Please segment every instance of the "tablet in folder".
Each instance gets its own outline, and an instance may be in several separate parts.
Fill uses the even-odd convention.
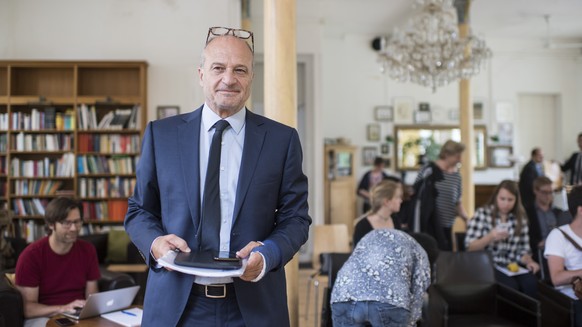
[[[232,270],[240,269],[242,267],[242,263],[241,259],[236,257],[235,253],[225,252],[203,251],[201,252],[182,252],[178,253],[174,261],[176,265],[191,267],[211,269]]]

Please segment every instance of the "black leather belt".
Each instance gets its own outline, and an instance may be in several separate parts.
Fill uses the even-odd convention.
[[[212,298],[219,299],[234,296],[234,287],[233,283],[225,284],[221,284],[203,285],[194,283],[191,292],[196,295],[200,296],[204,296],[208,298]]]

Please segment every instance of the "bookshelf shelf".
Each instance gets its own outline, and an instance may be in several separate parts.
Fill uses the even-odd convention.
[[[132,187],[135,183],[135,164],[139,157],[142,133],[146,123],[147,103],[147,63],[142,61],[0,61],[0,168],[5,171],[0,171],[0,207],[11,210],[23,233],[30,229],[30,223],[42,224],[44,208],[52,198],[62,195],[77,197],[83,202],[84,218],[90,219],[89,223],[108,224],[118,224],[122,222],[127,206],[127,198],[133,191]],[[99,122],[108,115],[114,120],[111,125],[102,125],[106,128],[97,128]],[[30,241],[43,235],[22,235]]]

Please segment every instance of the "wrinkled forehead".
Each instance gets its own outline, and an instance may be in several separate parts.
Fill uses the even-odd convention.
[[[226,36],[218,36],[210,40],[204,49],[202,55],[202,62],[231,62],[244,65],[251,67],[253,67],[254,55],[246,41],[239,38],[228,35]]]

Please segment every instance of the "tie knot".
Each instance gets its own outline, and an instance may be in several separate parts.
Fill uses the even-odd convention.
[[[229,125],[228,121],[224,120],[218,120],[214,125],[215,129],[215,133],[222,133]]]

